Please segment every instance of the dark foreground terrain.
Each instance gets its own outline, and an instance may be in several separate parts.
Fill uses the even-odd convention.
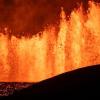
[[[24,89],[22,88],[26,88],[32,85],[34,83],[29,83],[25,82],[27,83],[23,82],[0,82],[0,97],[3,96],[8,96],[12,94],[13,94],[14,91]]]
[[[78,69],[74,71],[68,72],[54,77],[43,81],[36,84],[34,84],[31,86],[22,90],[17,90],[9,97],[18,96],[34,96],[38,95],[47,96],[51,97],[54,96],[58,97],[62,95],[67,97],[71,95],[72,96],[77,95],[75,96],[83,95],[83,97],[86,96],[99,96],[100,94],[100,65],[93,65],[95,66],[90,66],[83,68]]]

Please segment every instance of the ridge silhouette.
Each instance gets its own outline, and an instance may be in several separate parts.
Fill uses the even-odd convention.
[[[96,93],[97,96],[99,94],[98,90],[100,90],[100,65],[96,65],[92,66],[86,66],[88,67],[78,69],[73,71],[67,72],[62,74],[46,80],[42,81],[38,83],[34,84],[31,86],[25,89],[17,91],[16,90],[12,96],[32,96],[39,95],[43,94],[41,95],[52,96],[58,96],[62,94],[67,96],[71,94],[72,95],[76,94],[79,95],[79,94],[88,95],[90,94],[92,96]]]

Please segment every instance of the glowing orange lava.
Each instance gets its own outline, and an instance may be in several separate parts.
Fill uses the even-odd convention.
[[[14,36],[11,37],[11,40],[8,39],[7,35],[2,35],[4,34],[0,33],[0,81],[7,82],[37,82],[54,76],[62,73],[80,68],[84,66],[99,64],[100,64],[100,27],[99,29],[100,23],[100,5],[92,2],[88,2],[90,6],[88,10],[88,14],[84,15],[81,7],[77,10],[72,11],[69,20],[66,20],[66,15],[63,9],[64,8],[61,8],[60,21],[59,30],[58,34],[56,34],[55,27],[53,26],[44,30],[41,37],[37,32],[37,35],[35,35],[30,39],[24,37],[20,38],[18,38]]]

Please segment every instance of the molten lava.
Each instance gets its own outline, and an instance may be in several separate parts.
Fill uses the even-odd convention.
[[[59,30],[58,34],[55,30],[55,27],[53,26],[44,30],[45,31],[41,32],[42,36],[38,35],[41,33],[37,33],[37,35],[34,35],[31,39],[23,37],[22,38],[18,38],[14,36],[12,36],[9,40],[7,35],[3,35],[3,33],[0,33],[0,81],[7,82],[37,82],[54,76],[62,73],[80,68],[83,66],[93,65],[98,64],[100,64],[100,27],[99,29],[100,23],[100,5],[98,4],[94,4],[93,2],[89,2],[90,6],[88,10],[87,15],[84,15],[81,7],[77,10],[72,11],[69,20],[66,20],[66,15],[63,9],[64,8],[61,8],[60,21]]]

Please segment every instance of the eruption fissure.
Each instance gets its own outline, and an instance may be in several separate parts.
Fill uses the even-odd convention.
[[[59,32],[57,33],[55,29],[55,26],[48,28],[43,31],[41,36],[40,37],[40,33],[36,35],[29,39],[24,37],[20,38],[14,37],[16,36],[11,36],[11,39],[8,39],[8,36],[3,34],[4,33],[0,33],[0,81],[9,82],[37,82],[54,76],[62,73],[80,68],[84,66],[92,65],[96,64],[100,64],[100,27],[99,29],[100,23],[100,5],[98,4],[94,4],[93,2],[89,2],[90,7],[88,12],[87,15],[86,15],[83,14],[81,6],[78,10],[72,11],[69,20],[66,20],[66,15],[63,9],[64,8],[61,8],[60,21],[59,28]],[[87,16],[87,20],[86,17],[86,16]]]

